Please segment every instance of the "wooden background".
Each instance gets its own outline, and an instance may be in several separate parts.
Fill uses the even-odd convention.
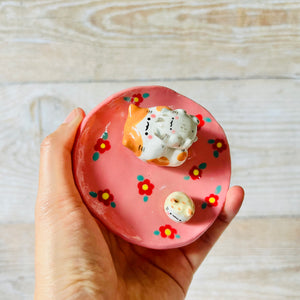
[[[300,1],[261,0],[245,1],[229,0],[203,1],[81,0],[39,0],[11,1],[0,0],[0,202],[0,299],[32,299],[34,284],[34,209],[38,177],[39,145],[42,139],[59,125],[71,109],[77,106],[83,107],[87,112],[111,94],[125,88],[138,85],[165,85],[197,101],[207,108],[223,126],[228,136],[232,155],[232,184],[244,185],[246,192],[245,202],[238,217],[223,236],[194,277],[187,299],[299,299],[300,291],[300,154]]]

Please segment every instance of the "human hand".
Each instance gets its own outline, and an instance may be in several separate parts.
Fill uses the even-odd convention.
[[[178,249],[162,250],[155,250],[143,248],[129,243],[115,235],[92,216],[82,201],[73,179],[71,153],[77,130],[84,116],[84,112],[80,109],[75,109],[58,129],[44,140],[41,146],[40,179],[35,213],[36,227],[36,241],[35,264],[36,279],[35,300],[59,299],[105,299],[109,300],[126,299],[184,299],[191,282],[193,275],[219,237],[237,213],[243,201],[244,192],[242,188],[237,186],[229,189],[222,212],[208,231],[192,244]]]

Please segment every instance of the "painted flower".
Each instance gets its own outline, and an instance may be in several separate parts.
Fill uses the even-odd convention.
[[[210,194],[209,196],[205,198],[205,200],[209,207],[210,206],[216,206],[218,205],[218,201],[219,197],[218,196],[214,194]]]
[[[212,144],[213,149],[214,149],[220,153],[228,148],[227,147],[227,146],[225,142],[223,141],[225,140],[220,139],[216,139],[213,145]]]
[[[197,119],[198,117],[199,123],[197,126],[197,129],[200,129],[205,123],[201,114],[196,115]]]
[[[140,104],[143,100],[143,96],[139,93],[140,94],[135,94],[131,96],[130,101],[130,103],[135,104],[137,106],[141,105]]]
[[[110,144],[108,140],[104,140],[103,138],[99,138],[97,141],[97,142],[94,148],[96,152],[97,151],[101,153],[105,153],[104,152],[109,150],[111,148]]]
[[[101,189],[98,193],[98,200],[104,204],[104,205],[109,206],[112,201],[113,201],[114,197],[110,192],[109,189],[102,190]]]
[[[150,181],[149,179],[146,179],[138,183],[139,194],[144,195],[148,195],[148,196],[152,194],[152,189],[153,191],[154,186]]]
[[[197,167],[198,166],[194,166],[190,169],[189,174],[190,176],[193,180],[200,179],[200,178],[202,174],[202,170]]]
[[[175,235],[176,233],[177,235],[177,231],[174,227],[173,229],[170,225],[164,225],[166,226],[161,226],[159,229],[160,233],[163,238],[167,238],[167,237],[171,239],[174,239]]]

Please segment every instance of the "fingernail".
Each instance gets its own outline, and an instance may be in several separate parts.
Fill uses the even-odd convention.
[[[70,112],[69,114],[63,122],[65,125],[65,123],[69,123],[76,118],[76,117],[79,113],[79,109],[77,108]]]

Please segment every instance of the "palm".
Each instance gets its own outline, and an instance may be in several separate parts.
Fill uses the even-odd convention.
[[[110,251],[113,262],[113,267],[116,273],[118,280],[118,294],[123,296],[127,294],[128,298],[133,299],[183,299],[193,276],[193,270],[188,260],[185,256],[182,249],[160,250],[156,250],[148,249],[130,244],[108,231],[104,226],[100,225],[102,231]]]
[[[85,249],[80,248],[78,253],[82,253],[89,258],[91,256],[98,266],[96,278],[96,286],[100,287],[100,293],[102,293],[101,287],[108,293],[107,289],[112,292],[108,295],[107,299],[183,299],[186,294],[194,272],[202,262],[213,245],[237,212],[242,202],[243,196],[242,188],[235,187],[230,189],[227,195],[226,203],[219,217],[206,233],[193,243],[185,247],[168,250],[153,250],[130,244],[112,233],[101,223],[93,218],[89,213],[84,205],[81,205],[80,214],[75,217],[71,222],[83,222],[87,230],[79,232],[78,240],[84,241]],[[74,235],[73,229],[65,235]],[[73,218],[75,214],[70,214]]]

